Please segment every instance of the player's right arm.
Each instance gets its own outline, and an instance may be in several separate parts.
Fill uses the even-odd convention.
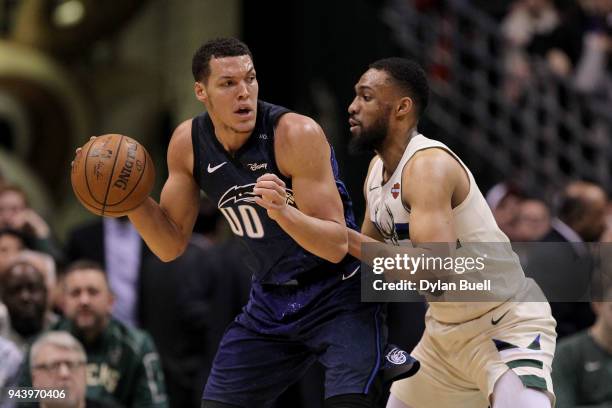
[[[129,218],[151,250],[164,262],[168,262],[176,258],[183,253],[189,241],[199,208],[199,188],[193,176],[194,157],[191,138],[191,120],[187,120],[179,125],[173,133],[167,152],[168,178],[163,187],[159,205],[152,197],[147,198],[143,204],[128,214]]]
[[[348,228],[349,253],[356,258],[362,260],[361,247],[363,243],[383,242],[384,240],[370,219],[369,205],[367,199],[367,184],[371,170],[378,156],[375,156],[370,162],[367,174],[364,182],[363,191],[366,207],[362,225],[361,232],[356,231],[350,228]]]

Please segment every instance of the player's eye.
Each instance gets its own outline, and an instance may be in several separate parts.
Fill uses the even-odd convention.
[[[222,83],[224,84],[221,84],[225,87],[229,87],[233,85],[234,83],[233,81],[229,80],[226,81]]]
[[[363,100],[367,102],[372,100],[373,98],[369,95],[364,94],[363,97],[362,95]]]
[[[247,80],[250,83],[254,82],[255,78],[256,78],[255,75],[252,75],[248,77]]]

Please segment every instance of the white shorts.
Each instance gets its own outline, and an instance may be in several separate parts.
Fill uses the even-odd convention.
[[[455,324],[441,323],[426,313],[426,328],[422,338],[411,354],[421,362],[421,368],[415,376],[394,383],[390,391],[394,396],[412,408],[444,407],[463,408],[488,408],[496,381],[508,370],[512,369],[526,387],[540,389],[548,394],[554,407],[554,394],[551,376],[551,367],[555,349],[556,335],[556,322],[552,316],[549,304],[545,302],[520,302],[521,295],[517,295],[512,300],[502,304],[478,318],[467,322]],[[535,286],[529,285],[529,290],[540,290]]]

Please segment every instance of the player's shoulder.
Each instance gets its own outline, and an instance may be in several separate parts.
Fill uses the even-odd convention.
[[[182,167],[191,171],[193,164],[193,146],[191,130],[192,128],[192,119],[189,119],[182,122],[175,128],[168,146],[168,163],[174,167],[178,164],[178,168]],[[181,163],[185,164],[184,167]]]
[[[461,171],[461,166],[453,156],[449,152],[442,148],[436,147],[421,149],[415,153],[406,164],[403,170],[403,176],[409,177],[440,180],[451,177]]]
[[[322,134],[322,130],[319,124],[313,119],[304,115],[292,112],[288,112],[279,118],[275,131],[275,134],[281,137],[292,139],[303,138],[305,135],[310,136],[314,136]]]
[[[186,137],[190,139],[191,137],[192,124],[193,120],[194,119],[190,118],[180,123],[175,129],[172,136],[172,139],[177,138],[182,139]]]

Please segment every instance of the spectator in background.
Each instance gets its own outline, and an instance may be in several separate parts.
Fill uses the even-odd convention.
[[[539,282],[543,288],[553,288],[556,300],[551,298],[551,308],[557,323],[557,332],[559,338],[575,333],[590,326],[594,320],[594,316],[587,301],[595,265],[587,243],[599,241],[605,228],[605,217],[607,205],[607,195],[601,187],[592,183],[581,181],[575,181],[568,184],[564,189],[558,200],[556,214],[552,221],[552,230],[542,238],[542,242],[558,243],[557,245],[545,246],[539,254],[530,255],[528,267],[530,276],[540,276]]]
[[[128,327],[111,316],[113,297],[110,291],[105,271],[98,265],[91,262],[76,262],[66,269],[63,279],[63,302],[65,319],[54,326],[53,330],[64,330],[69,332],[82,342],[87,354],[87,396],[92,400],[114,406],[137,407],[167,407],[164,380],[158,355],[151,339],[147,333]],[[22,387],[30,384],[29,371],[21,381]]]
[[[557,408],[594,407],[612,407],[612,301],[612,287],[610,287],[605,302],[593,302],[592,307],[597,317],[594,326],[566,338],[559,342],[553,363],[553,378],[557,399]]]
[[[552,71],[560,77],[569,78],[579,64],[582,57],[594,50],[585,50],[585,44],[588,48],[593,44],[586,44],[588,38],[597,33],[603,34],[609,22],[609,14],[612,8],[608,0],[579,0],[570,4],[563,12],[561,22],[555,30],[548,34],[536,35],[528,46],[529,52],[543,56],[547,60]],[[580,78],[579,87],[585,85],[582,81],[587,78]]]
[[[588,31],[584,34],[582,52],[576,66],[575,79],[575,83],[576,89],[587,94],[612,102],[612,1],[606,0],[598,0],[594,2],[596,15],[592,17],[591,25]]]
[[[517,241],[523,242],[540,241],[551,230],[551,217],[550,210],[543,200],[529,198],[524,200],[520,203],[519,214],[515,230]]]
[[[52,319],[46,314],[47,308],[47,290],[43,273],[30,263],[18,261],[11,264],[0,277],[0,293],[8,311],[10,322],[10,332],[8,337],[24,352],[38,334],[51,325]]]
[[[506,95],[512,100],[516,101],[522,94],[524,90],[528,85],[531,78],[531,70],[527,50],[528,45],[536,35],[549,35],[559,24],[560,18],[557,10],[552,0],[517,0],[512,6],[510,11],[502,23],[502,32],[509,45],[504,57],[504,63],[508,78],[504,85]]]
[[[32,375],[32,386],[36,389],[65,390],[65,399],[40,402],[40,408],[92,408],[104,406],[93,401],[86,401],[86,355],[82,346],[73,336],[66,332],[58,331],[49,331],[37,339],[32,346],[30,354],[30,368]]]
[[[19,368],[22,362],[23,354],[17,347],[17,346],[7,339],[1,336],[0,337],[0,401],[0,408],[13,408],[16,404],[7,398],[6,393],[2,391],[7,387],[17,387]]]
[[[49,255],[45,253],[29,250],[23,250],[16,255],[15,262],[25,262],[30,264],[43,273],[45,280],[45,285],[47,289],[47,319],[54,322],[58,319],[53,313],[54,308],[59,308],[59,297],[61,293],[57,284],[57,276],[55,260]]]
[[[35,249],[48,253],[56,259],[61,260],[62,254],[54,240],[49,226],[41,216],[29,207],[27,197],[24,191],[20,188],[16,186],[4,186],[0,191],[0,228],[12,228],[32,237],[34,241],[34,245]]]
[[[65,252],[68,261],[87,259],[100,264],[104,269],[112,292],[115,298],[112,314],[116,319],[135,328],[140,325],[141,315],[142,288],[146,283],[147,276],[142,272],[142,260],[151,253],[127,217],[113,218],[106,217],[77,227],[70,232]]]
[[[491,209],[497,223],[500,228],[508,237],[512,241],[517,241],[516,230],[516,226],[519,218],[521,202],[524,198],[524,194],[515,186],[509,182],[502,182],[497,184],[488,191],[486,195],[486,201]]]
[[[26,239],[23,234],[15,230],[4,228],[0,229],[0,276],[9,265],[11,261],[26,245]],[[2,298],[0,294],[0,337],[7,337],[9,334],[10,326],[8,318],[8,312],[5,305],[2,302]]]

